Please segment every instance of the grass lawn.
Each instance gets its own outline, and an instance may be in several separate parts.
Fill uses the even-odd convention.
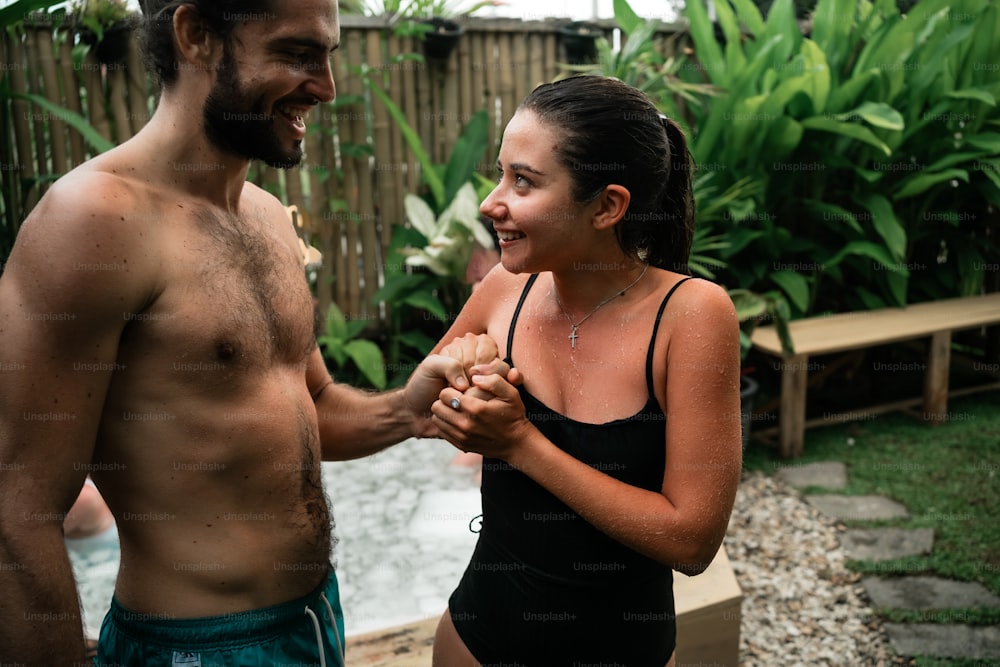
[[[822,461],[842,461],[848,467],[848,487],[839,493],[850,495],[875,494],[887,496],[907,506],[910,518],[873,522],[850,521],[846,525],[860,527],[893,526],[907,528],[932,528],[935,534],[934,549],[929,555],[884,562],[848,561],[848,567],[858,572],[883,576],[926,574],[979,583],[1000,596],[1000,392],[990,392],[949,401],[949,421],[932,427],[904,414],[887,414],[861,422],[851,422],[807,430],[804,455],[793,462],[779,460],[775,451],[751,441],[745,456],[745,468],[772,474],[783,466]],[[1000,624],[1000,610],[980,608],[915,611],[884,609],[877,611],[885,621],[896,622]],[[933,667],[971,667],[984,661],[947,660],[918,658],[918,665]],[[809,488],[804,493],[831,491]]]

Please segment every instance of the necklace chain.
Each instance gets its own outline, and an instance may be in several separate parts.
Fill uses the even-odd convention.
[[[645,264],[641,273],[634,281],[622,289],[616,292],[601,302],[578,322],[574,323],[561,302],[557,290],[553,290],[557,304],[571,326],[571,332],[568,337],[571,342],[571,348],[575,349],[577,340],[579,337],[577,330],[581,325],[601,308],[610,302],[614,299],[625,295],[626,291],[635,286],[644,276],[648,268],[648,264]]]

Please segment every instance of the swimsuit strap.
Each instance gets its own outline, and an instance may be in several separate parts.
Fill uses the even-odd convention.
[[[654,347],[660,321],[668,301],[680,285],[693,278],[689,276],[682,279],[675,284],[668,292],[661,303],[656,316],[653,330],[647,354],[646,367],[646,376],[648,389],[650,397],[654,397],[655,395],[653,380],[653,357]]]
[[[657,313],[647,353],[646,372],[647,385],[650,397],[655,396],[653,380],[653,355],[655,342],[662,315],[669,300],[680,285],[693,277],[685,277],[676,283],[668,292],[661,303]],[[512,364],[512,348],[515,329],[517,320],[528,293],[536,280],[539,274],[532,274],[525,285],[516,307],[509,327],[506,354],[506,362]]]
[[[516,322],[527,295],[539,274],[535,273],[530,276],[523,290],[513,315],[510,325],[508,334],[506,358],[506,363],[512,364],[512,346]]]

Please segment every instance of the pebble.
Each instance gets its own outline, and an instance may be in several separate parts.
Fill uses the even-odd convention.
[[[907,663],[895,662],[885,630],[878,620],[859,583],[860,576],[844,568],[845,554],[840,544],[838,525],[807,504],[795,489],[761,473],[744,473],[724,544],[743,594],[740,655],[742,667],[773,666],[843,667],[849,665],[877,667]]]

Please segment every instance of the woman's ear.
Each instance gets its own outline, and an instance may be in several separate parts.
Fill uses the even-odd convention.
[[[202,17],[192,4],[182,4],[175,11],[173,15],[174,40],[179,66],[182,70],[186,66],[197,70],[212,71],[221,59],[223,43],[220,37],[208,30]]]
[[[593,216],[593,223],[595,228],[600,230],[609,229],[618,224],[627,212],[630,201],[630,193],[628,189],[620,185],[612,184],[605,187],[603,191],[594,202],[597,206]]]

